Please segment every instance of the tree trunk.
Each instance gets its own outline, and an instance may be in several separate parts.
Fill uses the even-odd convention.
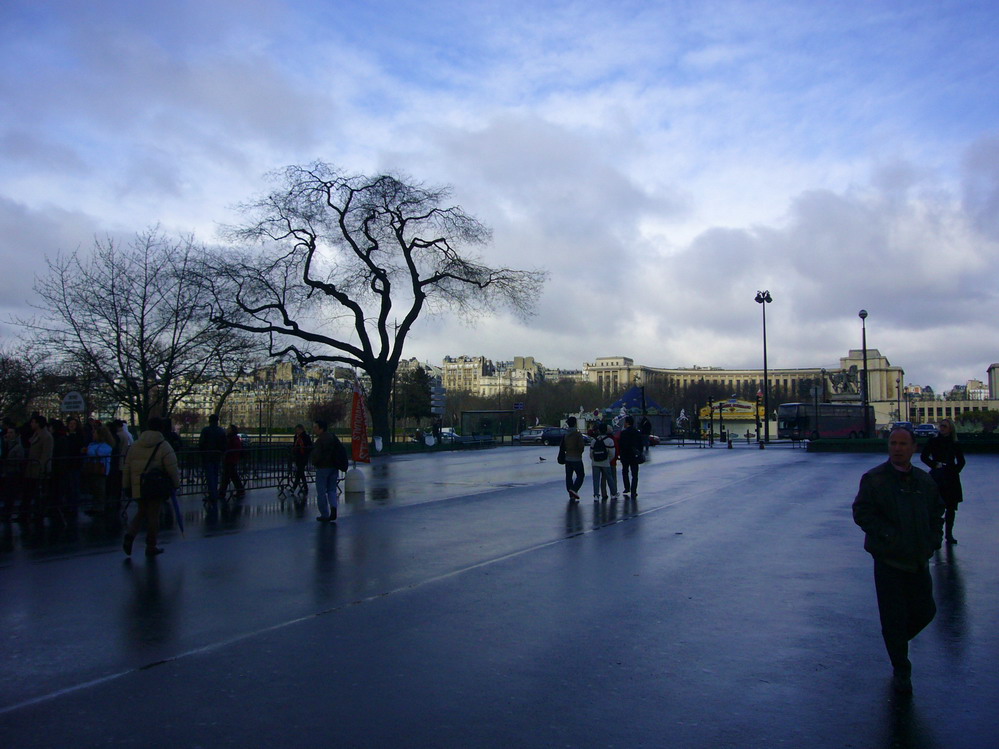
[[[368,396],[367,403],[372,418],[372,430],[371,437],[381,436],[385,446],[391,441],[390,402],[392,391],[393,373],[388,365],[381,365],[367,370],[371,381],[371,390]]]

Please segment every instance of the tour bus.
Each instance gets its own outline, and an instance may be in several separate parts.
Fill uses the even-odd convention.
[[[856,438],[865,436],[865,429],[875,430],[875,418],[873,406],[868,406],[868,424],[865,426],[864,409],[861,404],[843,403],[785,403],[778,406],[777,418],[778,428],[778,438],[796,440],[826,438]]]

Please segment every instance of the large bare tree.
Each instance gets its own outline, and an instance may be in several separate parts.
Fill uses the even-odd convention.
[[[105,396],[137,415],[141,426],[154,414],[170,415],[177,404],[197,386],[251,357],[259,342],[249,336],[222,329],[211,320],[211,291],[191,269],[204,261],[206,250],[191,238],[170,238],[155,229],[139,234],[125,246],[112,239],[96,240],[91,253],[77,251],[48,260],[48,273],[35,281],[37,317],[20,322],[32,331],[36,341],[64,363],[64,370],[85,372]]]
[[[271,193],[243,207],[248,222],[227,232],[231,240],[258,245],[221,256],[205,277],[217,286],[215,320],[221,325],[266,336],[272,356],[293,356],[303,365],[321,361],[335,362],[362,369],[370,378],[369,406],[375,435],[388,435],[391,386],[408,335],[422,312],[456,310],[467,318],[504,304],[522,316],[530,315],[546,273],[488,267],[471,251],[489,242],[491,231],[459,207],[448,205],[449,188],[420,185],[392,175],[353,176],[321,161],[309,166],[291,166],[272,175],[277,186]]]

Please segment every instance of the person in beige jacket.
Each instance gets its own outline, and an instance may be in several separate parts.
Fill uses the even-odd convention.
[[[162,502],[158,500],[144,499],[141,495],[141,478],[148,462],[150,469],[157,467],[162,469],[171,479],[175,489],[180,487],[180,479],[176,454],[160,430],[163,423],[159,417],[151,417],[146,429],[129,449],[125,457],[122,475],[123,488],[138,503],[138,510],[129,524],[124,536],[123,549],[127,555],[131,555],[133,543],[144,517],[146,522],[146,557],[152,557],[164,552],[157,545],[157,535]]]

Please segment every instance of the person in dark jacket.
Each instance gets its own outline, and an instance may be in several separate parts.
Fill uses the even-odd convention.
[[[292,491],[300,491],[304,497],[308,497],[308,485],[306,471],[312,446],[312,440],[302,424],[297,424],[294,429],[294,438],[292,450],[292,457],[294,468],[294,475],[292,483]]]
[[[622,467],[623,493],[625,497],[637,498],[639,466],[644,460],[644,453],[643,436],[635,426],[634,417],[629,415],[625,417],[625,428],[621,431],[619,439],[619,457]]]
[[[864,548],[874,558],[874,577],[883,637],[894,672],[892,685],[899,693],[912,694],[911,663],[908,657],[908,642],[934,618],[936,612],[928,563],[934,552],[941,547],[944,507],[936,484],[925,471],[910,464],[917,445],[913,433],[908,428],[894,428],[888,438],[889,461],[864,473],[852,508],[854,520],[865,532]]]
[[[313,429],[316,436],[310,456],[310,460],[316,471],[317,506],[320,514],[316,519],[321,522],[336,522],[339,500],[337,486],[340,470],[347,471],[347,451],[337,436],[328,430],[327,421],[317,418],[314,422]]]
[[[570,415],[566,420],[568,430],[562,439],[561,449],[564,455],[565,482],[567,491],[571,502],[579,502],[578,492],[584,482],[585,471],[583,457],[585,450],[585,442],[577,427],[577,418]]]
[[[231,424],[226,431],[227,443],[223,461],[223,471],[218,494],[224,502],[230,481],[235,489],[235,495],[237,499],[245,496],[245,487],[239,472],[239,464],[243,451],[243,444],[235,424]]]
[[[963,490],[960,478],[960,474],[966,463],[961,447],[958,443],[953,421],[944,418],[939,425],[939,434],[927,441],[921,453],[921,461],[931,468],[930,474],[936,483],[946,508],[945,517],[945,534],[947,542],[951,544],[958,543],[953,535],[953,528],[959,503],[963,501]]]
[[[218,500],[220,465],[221,458],[227,447],[227,440],[226,433],[219,424],[219,416],[213,413],[209,417],[209,424],[201,430],[198,443],[198,450],[201,455],[203,464],[207,498],[209,502],[214,503]]]

